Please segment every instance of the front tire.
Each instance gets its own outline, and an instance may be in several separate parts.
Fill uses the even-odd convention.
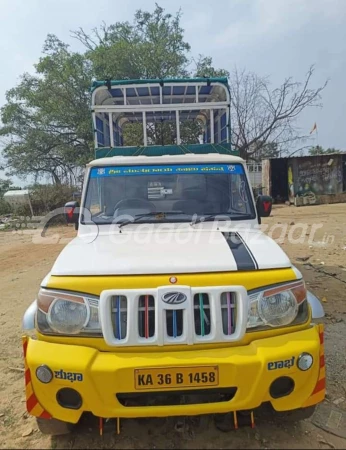
[[[281,412],[275,412],[274,414],[278,417],[282,418],[283,420],[284,421],[289,423],[293,422],[297,422],[308,419],[309,418],[314,414],[316,407],[316,405],[314,405],[309,407],[297,409],[289,411]]]
[[[262,415],[273,420],[278,419],[288,423],[292,423],[297,422],[308,419],[314,414],[317,405],[310,406],[308,407],[285,411],[276,411],[270,403],[265,403],[267,404],[262,404],[259,410]]]
[[[36,418],[37,424],[39,429],[41,433],[51,435],[53,436],[69,434],[73,429],[74,428],[74,424],[56,419],[48,419]]]

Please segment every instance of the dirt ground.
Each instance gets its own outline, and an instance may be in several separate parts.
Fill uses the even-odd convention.
[[[310,419],[297,423],[288,423],[280,419],[268,419],[264,417],[256,417],[256,429],[244,428],[224,434],[216,429],[212,417],[127,420],[122,421],[122,432],[118,438],[112,431],[99,438],[96,422],[82,423],[71,435],[54,438],[40,434],[33,418],[26,413],[25,405],[21,335],[21,322],[24,312],[36,295],[40,282],[50,269],[54,260],[66,243],[63,238],[74,236],[73,228],[59,227],[49,231],[45,239],[35,243],[31,232],[0,232],[0,332],[1,336],[0,371],[0,448],[197,448],[346,448],[346,441],[316,427]],[[270,218],[264,220],[262,226],[265,231],[277,240],[304,275],[310,290],[323,299],[326,315],[324,320],[326,332],[325,338],[327,377],[327,403],[331,405],[336,401],[341,409],[346,411],[346,383],[346,302],[345,298],[346,268],[346,204],[297,207],[279,206],[274,207]],[[313,223],[320,226],[314,234]],[[287,227],[285,236],[282,232]]]

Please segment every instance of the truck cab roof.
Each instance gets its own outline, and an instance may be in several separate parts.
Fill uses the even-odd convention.
[[[146,165],[167,164],[204,163],[202,164],[211,163],[225,163],[223,164],[246,163],[243,159],[237,156],[231,155],[223,155],[215,153],[201,155],[197,154],[162,155],[164,156],[146,156],[142,155],[138,156],[115,156],[102,158],[93,160],[87,165],[88,167],[122,165]]]

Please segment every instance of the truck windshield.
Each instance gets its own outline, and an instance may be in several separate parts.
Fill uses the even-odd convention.
[[[91,221],[97,224],[123,223],[133,219],[137,222],[188,222],[197,217],[210,216],[209,220],[215,216],[224,216],[233,220],[255,219],[253,202],[242,164],[186,164],[184,165],[122,166],[113,166],[93,167],[90,172],[84,206],[90,213],[88,221],[85,213],[83,219],[84,223]]]

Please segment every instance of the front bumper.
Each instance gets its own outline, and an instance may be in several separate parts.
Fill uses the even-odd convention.
[[[151,417],[193,415],[255,409],[265,402],[270,402],[276,411],[285,411],[313,405],[323,400],[325,393],[325,374],[323,350],[323,326],[312,326],[306,330],[275,337],[254,341],[247,346],[217,349],[168,352],[115,353],[101,352],[93,348],[49,343],[24,337],[24,351],[26,370],[26,390],[28,411],[35,416],[58,419],[76,424],[83,412],[88,411],[99,417],[112,418]],[[230,401],[199,404],[188,404],[164,406],[124,406],[117,400],[117,394],[136,393],[134,375],[136,369],[150,368],[189,367],[208,365],[219,366],[219,384],[217,388],[237,388],[234,396]],[[60,406],[57,401],[58,390],[68,387],[77,390],[82,398],[82,406],[78,409],[70,409]],[[294,382],[294,389],[288,396],[275,399],[270,396],[270,386],[278,377],[290,377]],[[46,385],[36,378],[36,369],[42,365],[48,366],[54,372],[73,374],[63,379],[55,377]],[[305,352],[310,353],[314,360],[312,367],[305,372],[298,369],[296,362],[299,356]],[[291,367],[284,362],[291,361],[294,357],[294,363]],[[150,390],[145,392],[159,392]]]

